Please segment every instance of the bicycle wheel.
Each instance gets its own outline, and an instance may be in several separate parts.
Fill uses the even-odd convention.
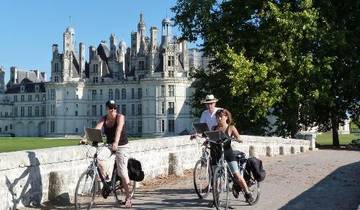
[[[217,210],[222,209],[228,209],[229,201],[229,181],[227,173],[224,171],[223,167],[217,167],[214,174],[213,181],[213,194],[214,204]]]
[[[125,191],[123,187],[122,188],[122,183],[120,179],[116,174],[112,180],[112,186],[114,195],[117,202],[117,203],[122,204],[125,200]],[[130,183],[128,184],[130,195],[133,199],[136,189],[136,181],[130,180]],[[124,200],[122,200],[122,196],[123,198]]]
[[[95,194],[98,190],[98,186],[96,183],[96,179],[94,171],[90,170],[83,173],[82,173],[78,181],[75,191],[75,209],[78,210],[85,209],[89,210],[93,206],[95,197]]]
[[[258,201],[260,197],[260,183],[256,180],[255,179],[252,173],[250,171],[250,175],[248,180],[246,181],[250,192],[252,194],[253,200],[252,202],[248,202],[250,206],[251,205],[255,205]]]
[[[196,162],[193,172],[193,180],[195,191],[200,199],[202,199],[207,197],[210,191],[210,185],[211,187],[210,180],[209,167],[210,167],[207,161],[203,159],[201,159]]]

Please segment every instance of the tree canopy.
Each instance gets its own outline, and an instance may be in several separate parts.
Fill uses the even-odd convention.
[[[182,38],[190,41],[203,40],[203,49],[205,54],[213,59],[211,63],[211,70],[199,70],[193,75],[196,80],[193,86],[195,90],[193,105],[200,108],[199,99],[210,92],[220,98],[220,105],[232,111],[238,127],[246,133],[263,134],[275,134],[285,136],[294,136],[299,130],[314,126],[318,126],[322,130],[334,129],[334,144],[338,144],[337,133],[338,126],[350,115],[355,119],[359,119],[359,60],[359,38],[355,35],[359,34],[360,12],[359,1],[313,1],[309,0],[297,1],[271,1],[255,0],[251,1],[223,0],[178,0],[173,9],[175,13],[175,22],[182,32]],[[273,126],[269,127],[269,116],[273,116]]]

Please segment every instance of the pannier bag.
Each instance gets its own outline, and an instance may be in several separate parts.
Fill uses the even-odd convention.
[[[265,179],[266,173],[264,169],[263,168],[262,161],[259,159],[255,157],[251,157],[247,159],[246,169],[247,171],[251,171],[256,181],[257,180],[259,182],[263,181]]]
[[[127,169],[128,167],[128,173],[130,180],[137,181],[142,181],[144,178],[144,173],[142,169],[141,162],[133,158],[129,158],[128,160],[128,164]]]

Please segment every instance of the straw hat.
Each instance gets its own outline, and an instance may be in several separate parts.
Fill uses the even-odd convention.
[[[215,95],[209,94],[211,95],[206,95],[205,99],[200,102],[204,104],[210,103],[214,103],[218,101],[218,99],[213,96]]]

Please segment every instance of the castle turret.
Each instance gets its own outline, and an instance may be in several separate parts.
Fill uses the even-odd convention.
[[[80,78],[84,78],[86,77],[85,72],[85,45],[84,43],[80,42],[79,47],[79,58],[80,74]]]
[[[1,66],[0,69],[0,94],[3,94],[5,91],[5,80],[4,82],[5,77],[5,73],[3,69],[2,68]]]
[[[140,42],[139,51],[141,54],[145,54],[147,49],[146,48],[146,43],[145,39],[146,33],[146,29],[144,21],[143,13],[141,13],[140,16],[140,20],[138,24],[138,31]]]
[[[73,74],[74,69],[72,69],[73,63],[72,65],[75,48],[74,46],[75,38],[74,40],[75,31],[73,28],[69,27],[68,27],[64,33],[63,36],[63,52],[64,50],[63,59],[63,68],[62,77],[63,81],[69,81],[71,78]]]
[[[172,38],[172,30],[171,32],[172,26],[172,21],[169,19],[167,18],[162,21],[162,40],[161,44],[163,48],[165,48],[171,40]]]

